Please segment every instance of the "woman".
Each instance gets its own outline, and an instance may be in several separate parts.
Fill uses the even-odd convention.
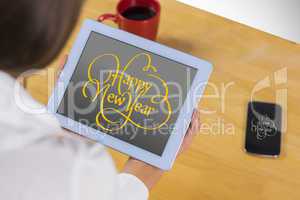
[[[41,69],[48,65],[58,54],[64,45],[76,23],[82,4],[82,0],[20,0],[16,2],[9,0],[0,0],[0,23],[1,27],[0,36],[0,145],[0,199],[11,200],[102,200],[120,199],[141,200],[148,198],[148,191],[155,185],[164,172],[138,160],[129,159],[126,163],[122,172],[118,175],[111,158],[102,146],[82,138],[77,137],[62,130],[54,117],[46,113],[40,114],[33,114],[27,113],[19,107],[18,100],[13,92],[19,85],[12,76],[17,77],[20,73],[30,69]],[[186,148],[190,144],[192,133],[196,131],[198,119],[198,114],[193,114],[193,122],[188,132],[182,148]],[[19,94],[30,108],[41,107],[22,87]]]

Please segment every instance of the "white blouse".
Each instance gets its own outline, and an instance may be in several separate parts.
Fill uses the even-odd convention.
[[[14,79],[7,74],[0,71],[0,199],[11,200],[121,200],[144,200],[148,198],[148,190],[144,184],[136,177],[132,175],[123,173],[119,175],[110,156],[102,145],[94,143],[88,140],[75,137],[63,136],[59,136],[63,131],[54,117],[46,112],[45,108],[34,100]]]

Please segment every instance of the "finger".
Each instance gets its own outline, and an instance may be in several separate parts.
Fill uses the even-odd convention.
[[[195,111],[193,113],[192,119],[191,121],[190,128],[188,132],[188,134],[195,134],[199,129],[200,121],[200,117],[198,112],[195,108]]]
[[[196,112],[193,112],[192,118],[189,129],[188,130],[185,136],[184,141],[184,146],[189,146],[192,142],[193,139],[196,134],[199,121],[199,120],[198,116]]]
[[[188,131],[187,136],[190,137],[188,136],[192,137],[197,134],[197,132],[201,129],[199,128],[200,126],[200,119],[198,114],[197,113],[196,111],[195,114],[193,116],[191,124],[191,128]]]
[[[195,110],[192,115],[192,118],[190,124],[183,141],[181,148],[180,153],[182,153],[189,148],[190,144],[191,145],[195,135],[197,135],[194,133],[197,133],[197,128],[199,125],[197,124],[200,124],[200,120],[199,115],[197,110]]]
[[[64,55],[59,61],[58,67],[57,70],[59,72],[61,72],[65,65],[67,61],[68,57],[68,55]]]
[[[197,132],[200,131],[201,127],[200,114],[200,113],[197,108],[196,113],[196,118],[194,122],[195,122],[195,130],[193,131]]]
[[[56,72],[56,78],[55,76],[56,82],[58,78],[66,63],[68,58],[68,55],[64,55],[59,62],[58,68]]]
[[[59,68],[57,69],[61,69],[59,70],[63,69],[63,68],[65,65],[67,61],[68,57],[67,53],[66,55],[64,55],[61,59],[59,63]]]

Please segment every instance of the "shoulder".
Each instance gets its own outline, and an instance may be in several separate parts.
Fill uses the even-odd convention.
[[[11,149],[19,147],[39,138],[52,134],[61,130],[58,122],[55,117],[48,113],[45,107],[32,98],[20,84],[13,78],[7,74],[0,71],[0,140],[0,150],[7,149]]]
[[[23,195],[23,200],[32,199],[67,199],[64,197],[70,197],[70,199],[83,199],[88,200],[109,199],[114,199],[117,178],[115,169],[111,158],[102,145],[95,144],[91,143],[84,139],[80,140],[77,139],[52,137],[41,140],[39,142],[21,149],[0,153],[0,163],[6,163],[0,166],[0,177],[6,177],[7,174],[7,179],[1,179],[0,183],[6,183],[5,188],[0,189],[0,193],[4,192],[4,197],[11,197],[14,193],[8,191],[17,190],[20,194],[31,194],[30,198]],[[43,191],[47,191],[48,196],[45,196]]]
[[[114,199],[115,195],[115,189],[117,185],[117,172],[111,157],[103,145],[92,142],[84,138],[77,138],[67,137],[59,138],[55,137],[52,139],[47,139],[44,143],[42,142],[34,148],[34,152],[44,152],[44,162],[40,163],[42,168],[52,171],[54,165],[58,165],[60,169],[57,173],[59,174],[59,177],[64,177],[70,181],[63,185],[70,191],[68,195],[75,199],[95,200],[102,199]],[[45,163],[49,163],[51,166],[45,166]],[[41,151],[37,149],[41,147]]]

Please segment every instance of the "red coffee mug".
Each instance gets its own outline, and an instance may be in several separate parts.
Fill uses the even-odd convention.
[[[117,24],[118,24],[119,28],[126,31],[143,37],[152,40],[156,40],[159,25],[161,8],[160,3],[156,0],[120,0],[117,6],[117,13],[115,14],[104,14],[98,17],[98,22],[102,22],[105,20],[111,20]],[[125,18],[122,14],[128,9],[132,7],[146,7],[153,10],[155,12],[155,16],[145,20],[136,20]]]

